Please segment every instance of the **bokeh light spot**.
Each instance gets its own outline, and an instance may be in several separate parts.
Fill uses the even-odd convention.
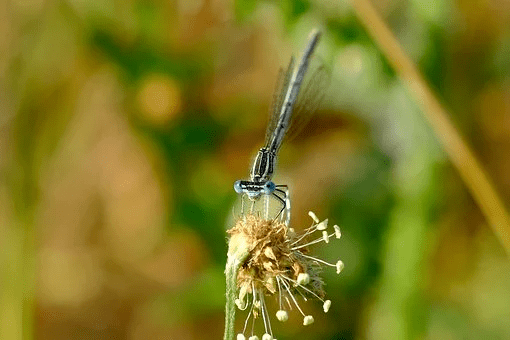
[[[140,113],[144,119],[154,124],[158,125],[166,123],[180,111],[182,106],[182,102],[181,91],[178,83],[174,80],[163,75],[157,75],[153,74],[148,76],[142,80],[137,96],[137,100]]]

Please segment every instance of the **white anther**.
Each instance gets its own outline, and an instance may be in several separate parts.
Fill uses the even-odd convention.
[[[317,224],[316,228],[319,230],[326,230],[327,228],[328,223],[328,219],[325,219],[325,220],[321,222],[318,224]]]
[[[266,333],[262,336],[262,340],[273,340],[273,338],[270,334]]]
[[[309,274],[305,273],[299,273],[297,279],[297,283],[300,285],[305,285],[309,283],[310,282],[310,278]]]
[[[314,213],[311,211],[309,211],[308,214],[314,221],[315,223],[319,223],[319,220],[315,214],[316,213]]]
[[[335,235],[336,238],[339,239],[341,238],[341,233],[340,229],[338,225],[334,225]]]
[[[240,340],[246,340],[246,337],[244,335],[239,333],[238,335],[237,333],[237,338],[235,339]]]
[[[242,285],[239,291],[239,300],[240,300],[244,301],[247,294],[248,290],[246,285]]]
[[[329,237],[328,232],[324,230],[322,234],[324,242],[327,243],[329,243]]]
[[[303,324],[305,326],[312,324],[314,321],[314,320],[313,316],[309,315],[308,315],[304,317]]]
[[[283,310],[278,310],[276,313],[276,315],[277,319],[281,322],[286,322],[288,319],[288,315],[287,311]]]
[[[245,310],[246,308],[246,302],[245,300],[235,299],[235,303],[240,310]]]
[[[258,336],[254,335],[252,336],[250,336],[248,340],[259,340]]]
[[[324,314],[325,312],[326,314],[329,310],[331,306],[331,300],[326,300],[323,305]]]
[[[338,275],[341,271],[342,271],[344,267],[344,263],[340,260],[336,263],[336,271]]]

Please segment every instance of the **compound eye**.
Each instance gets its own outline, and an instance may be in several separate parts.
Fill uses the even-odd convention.
[[[238,194],[242,193],[241,180],[237,180],[234,184],[234,189]]]
[[[265,182],[263,190],[265,194],[272,194],[275,189],[275,184],[271,181]]]

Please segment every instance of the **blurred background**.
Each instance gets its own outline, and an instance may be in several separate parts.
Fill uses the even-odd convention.
[[[341,275],[325,270],[326,290],[334,305],[328,314],[321,313],[321,303],[307,302],[306,309],[316,320],[312,326],[301,327],[301,318],[293,314],[287,324],[272,323],[277,339],[510,339],[510,266],[505,252],[446,156],[415,102],[366,32],[347,1],[295,0],[269,1],[241,0],[163,1],[9,0],[0,2],[0,339],[222,339],[224,323],[224,266],[226,258],[226,233],[236,198],[232,182],[248,176],[251,159],[263,141],[268,111],[279,68],[304,47],[309,31],[316,26],[324,32],[317,53],[331,69],[332,81],[322,105],[302,134],[282,147],[275,181],[291,186],[293,227],[299,229],[309,226],[308,210],[341,226],[343,239],[314,249],[323,259],[342,259],[346,266]],[[509,207],[510,197],[510,2],[502,0],[384,0],[374,4],[451,113],[454,122],[478,156]]]

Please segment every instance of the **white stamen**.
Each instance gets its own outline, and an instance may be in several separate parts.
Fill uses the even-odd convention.
[[[281,311],[282,308],[282,291],[279,280],[278,276],[276,276],[276,279],[278,287],[279,303],[279,307]]]
[[[316,213],[314,213],[311,211],[309,211],[308,214],[314,221],[315,223],[319,223],[319,220],[315,214]]]
[[[317,262],[325,264],[325,265],[333,267],[338,266],[338,262],[336,265],[331,263],[329,263],[321,259],[310,256],[309,255],[301,254],[302,256],[310,259]]]
[[[301,296],[306,303],[308,300],[306,296],[298,289],[295,290],[301,295]],[[305,286],[301,285],[300,285],[297,287],[305,288]]]
[[[246,340],[245,336],[242,334],[237,334],[237,338],[235,339],[240,340]]]
[[[310,278],[309,274],[305,273],[300,273],[297,278],[297,283],[300,285],[305,285],[309,283],[310,282]]]
[[[245,321],[244,325],[243,334],[244,332],[245,334],[248,323],[249,320],[252,315],[255,303],[255,297],[253,294],[253,299],[250,305],[251,305],[250,310]]]
[[[303,321],[303,325],[306,326],[311,324],[315,321],[314,320],[313,316],[309,315],[307,316],[305,316]]]
[[[317,224],[314,224],[305,230],[305,231],[298,239],[294,241],[291,245],[292,246],[299,243],[301,241],[307,236],[311,234],[317,230],[322,230],[327,228],[328,219],[327,219],[320,223],[317,217],[313,212],[309,212],[309,215],[315,220],[313,221]]]
[[[324,301],[321,297],[311,290],[306,287],[302,285],[300,285],[298,286],[314,296],[321,301],[324,302]],[[293,283],[297,283],[297,282],[285,276],[281,275],[282,278],[284,278]],[[306,297],[305,300],[306,302]]]
[[[336,238],[339,239],[341,238],[341,233],[340,229],[338,225],[334,225],[335,235]]]
[[[331,306],[331,300],[326,300],[323,305],[324,314],[325,312],[326,314],[329,310]]]
[[[293,308],[291,302],[288,297],[289,296],[285,296],[285,300],[289,308],[289,310],[291,310],[292,312]]]
[[[272,333],[270,322],[265,303],[264,294],[261,292],[259,292],[259,295],[261,303],[261,312],[263,320],[264,326],[266,333],[269,331],[269,333]]]
[[[325,243],[329,243],[329,237],[328,232],[324,230],[323,233],[323,239]]]
[[[262,336],[262,340],[273,340],[273,338],[270,334],[266,333]]]
[[[344,263],[340,260],[336,263],[336,271],[338,275],[341,271],[342,271],[344,267]]]
[[[323,242],[323,238],[322,237],[308,243],[296,246],[291,248],[291,250],[296,250],[304,248],[317,243]]]
[[[289,295],[296,306],[297,308],[304,317],[305,315],[299,306],[295,298],[291,292],[289,287],[287,283],[282,279],[281,281],[283,285],[284,285],[287,290]]]
[[[314,226],[313,226],[309,229],[296,240],[290,244],[293,246],[297,244],[302,241],[305,237],[311,234],[317,230],[318,229]]]
[[[288,319],[288,313],[284,310],[278,310],[276,314],[277,319],[281,322],[286,322]]]

